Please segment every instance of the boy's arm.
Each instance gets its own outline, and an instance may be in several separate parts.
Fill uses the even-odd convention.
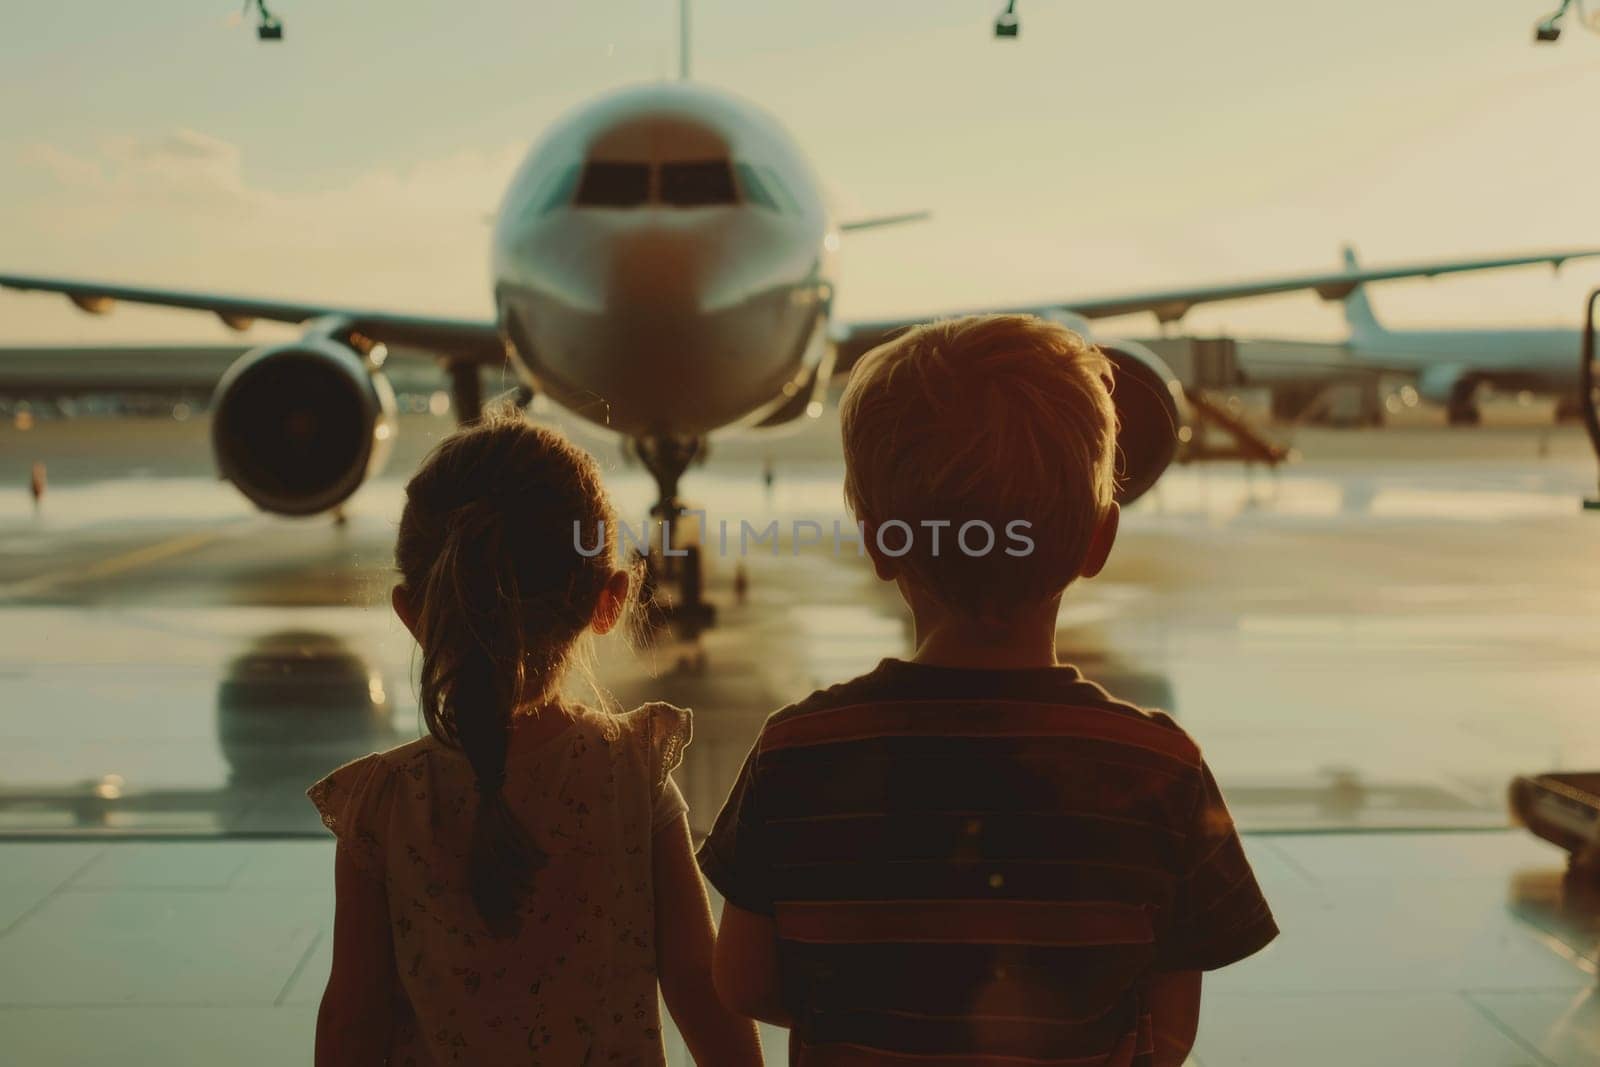
[[[392,1025],[396,976],[387,895],[383,883],[360,868],[343,847],[336,850],[336,908],[331,972],[318,1014],[315,1042],[315,1061],[318,1067],[380,1065],[387,1061]]]
[[[714,930],[707,894],[695,863],[687,822],[682,813],[655,830],[653,854],[657,967],[663,998],[697,1064],[761,1067],[763,1061],[755,1024],[732,1013],[719,999],[713,981]]]
[[[781,1027],[790,1027],[793,1022],[782,1005],[775,921],[770,917],[747,911],[725,901],[717,937],[714,974],[717,991],[726,1005],[743,1015]]]
[[[1276,937],[1278,929],[1258,885],[1227,807],[1208,765],[1199,762],[1196,795],[1177,869],[1172,914],[1159,944],[1149,996],[1158,1064],[1181,1064],[1195,1042],[1200,1004],[1201,972],[1230,965],[1259,951]]]
[[[1154,1067],[1178,1067],[1185,1062],[1194,1045],[1198,1027],[1202,977],[1201,971],[1161,972],[1153,976],[1149,990],[1149,1004],[1153,1025],[1155,1050]]]
[[[1253,872],[1232,819],[1210,769],[1200,763],[1196,799],[1177,869],[1171,913],[1159,942],[1155,971],[1206,971],[1228,966],[1260,951],[1276,937],[1279,931]]]

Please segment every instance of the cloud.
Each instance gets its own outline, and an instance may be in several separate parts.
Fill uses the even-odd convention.
[[[486,214],[493,211],[522,153],[522,145],[463,152],[398,167],[376,167],[329,186],[286,191],[252,179],[245,153],[239,146],[199,131],[178,129],[145,135],[108,137],[87,151],[43,141],[0,153],[0,182],[16,192],[0,202],[0,232],[5,232],[4,269],[113,279],[135,283],[280,296],[442,313],[485,313],[489,306]],[[36,310],[39,300],[5,299],[4,321],[8,338],[68,328],[54,311]],[[191,329],[160,326],[161,336],[193,336]]]
[[[246,176],[244,154],[237,145],[192,130],[180,129],[150,137],[108,137],[92,152],[75,153],[49,143],[30,145],[21,152],[23,164],[44,171],[55,183],[30,209],[50,216],[62,213],[124,223],[141,212],[175,210],[162,224],[182,228],[198,209],[220,205],[233,209],[232,220],[240,227],[265,223],[273,234],[326,233],[330,225],[336,233],[362,234],[380,245],[396,224],[442,226],[479,222],[495,206],[522,152],[518,145],[416,162],[406,167],[377,167],[332,186],[288,193],[252,183]]]
[[[20,155],[23,165],[38,168],[57,182],[62,205],[82,196],[115,197],[112,207],[137,208],[160,202],[185,204],[192,209],[210,204],[237,207],[253,204],[264,205],[268,197],[245,186],[242,169],[242,155],[237,146],[192,130],[181,129],[149,137],[118,136],[105,139],[93,152],[75,153],[52,143],[38,143],[25,147]]]
[[[239,148],[227,142],[189,129],[179,129],[146,140],[130,138],[112,142],[128,157],[141,159],[198,161],[203,160],[230,162],[236,166],[240,156]]]

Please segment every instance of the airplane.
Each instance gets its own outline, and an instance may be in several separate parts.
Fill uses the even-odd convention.
[[[294,517],[333,512],[383,464],[394,434],[394,394],[381,371],[388,344],[436,352],[450,374],[458,419],[471,422],[481,411],[480,368],[509,364],[528,388],[621,437],[654,478],[659,497],[654,511],[668,521],[680,513],[679,480],[715,431],[769,428],[821,415],[828,385],[872,348],[927,316],[851,322],[835,316],[835,267],[842,233],[898,221],[899,216],[841,222],[832,216],[808,159],[774,116],[729,92],[684,80],[622,88],[576,106],[530,149],[499,204],[491,242],[494,318],[477,320],[0,272],[0,288],[61,294],[87,313],[105,313],[118,301],[209,312],[237,331],[260,319],[304,326],[300,340],[253,349],[226,371],[212,396],[212,445],[220,474],[263,511]],[[1183,388],[1170,369],[1147,345],[1096,335],[1093,320],[1147,311],[1169,324],[1201,304],[1301,291],[1341,300],[1369,282],[1544,264],[1600,255],[1593,248],[1338,271],[974,310],[1038,314],[1065,323],[1099,345],[1113,362],[1119,430],[1119,500],[1130,503],[1157,482],[1189,434]]]
[[[1471,425],[1482,421],[1476,398],[1483,385],[1511,391],[1528,391],[1558,395],[1562,415],[1578,413],[1582,330],[1563,328],[1421,330],[1396,331],[1385,328],[1375,315],[1364,286],[1357,285],[1344,300],[1345,317],[1350,328],[1349,357],[1352,363],[1415,376],[1417,392],[1426,400],[1446,407],[1451,425]],[[1344,248],[1344,265],[1352,272],[1360,269],[1355,250]]]

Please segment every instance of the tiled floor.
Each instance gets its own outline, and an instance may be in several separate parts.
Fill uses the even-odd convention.
[[[1583,1067],[1600,1063],[1600,1018],[1594,914],[1561,901],[1561,853],[1518,833],[1251,835],[1249,849],[1284,932],[1263,954],[1207,979],[1197,1063],[1207,1067],[1238,1064],[1443,1064]],[[309,1060],[315,1009],[329,965],[331,846],[328,842],[235,842],[0,844],[0,1062],[23,1064],[291,1064]],[[771,1062],[782,1062],[782,1034],[766,1033]],[[690,1062],[673,1038],[673,1065]]]
[[[1208,979],[1199,1057],[1206,1064],[1593,1064],[1600,1063],[1600,997],[1595,984],[1595,939],[1577,930],[1570,937],[1533,922],[1529,904],[1561,882],[1561,854],[1534,839],[1514,833],[1323,835],[1257,837],[1250,840],[1259,873],[1284,933],[1267,952]]]

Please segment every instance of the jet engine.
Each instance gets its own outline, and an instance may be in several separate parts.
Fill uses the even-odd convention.
[[[212,444],[219,472],[264,512],[302,517],[330,510],[345,501],[386,462],[395,429],[395,401],[392,387],[356,351],[330,338],[312,337],[284,345],[263,347],[245,354],[228,369],[217,386],[212,405]]]
[[[1170,368],[1151,349],[1132,341],[1096,342],[1114,366],[1113,400],[1119,421],[1116,500],[1124,506],[1148,492],[1177,456],[1180,446],[1190,435],[1188,408],[1182,386]]]

